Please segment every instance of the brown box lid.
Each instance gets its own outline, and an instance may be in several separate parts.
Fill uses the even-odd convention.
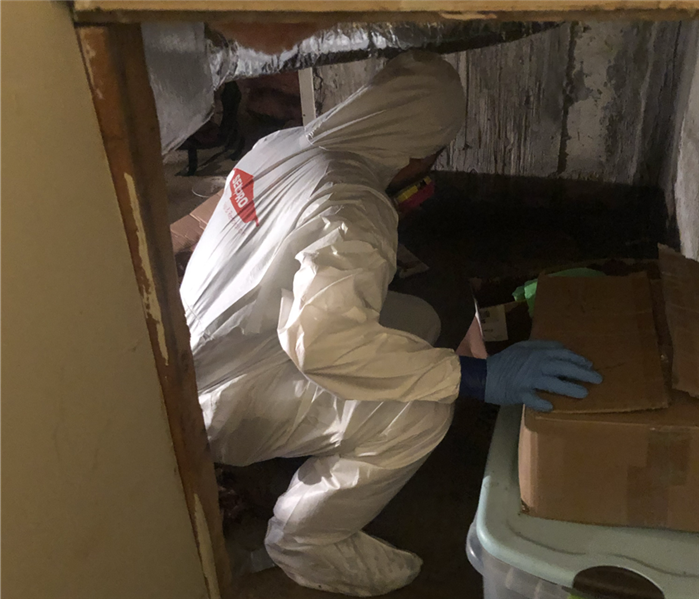
[[[587,398],[580,400],[545,393],[541,394],[553,403],[555,411],[573,413],[612,413],[663,408],[669,405],[669,396],[664,382],[653,312],[653,302],[647,273],[635,273],[625,277],[579,278],[543,276],[539,278],[531,338],[558,340],[567,347],[591,360],[604,379],[601,385],[588,385],[589,393]]]

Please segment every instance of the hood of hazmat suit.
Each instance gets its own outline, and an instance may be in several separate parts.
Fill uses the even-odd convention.
[[[398,212],[384,190],[396,174],[414,158],[424,158],[440,150],[455,137],[465,118],[465,104],[461,83],[455,70],[435,54],[411,51],[394,59],[366,86],[307,126],[278,132],[259,141],[229,175],[223,195],[189,263],[180,291],[191,336],[201,406],[214,459],[238,466],[280,456],[351,454],[350,441],[359,431],[390,430],[390,453],[372,449],[372,460],[318,458],[301,468],[316,469],[313,486],[300,473],[277,505],[267,538],[271,556],[296,581],[316,588],[359,595],[380,594],[408,583],[419,571],[419,559],[358,532],[402,486],[444,434],[460,381],[460,363],[454,351],[435,348],[414,334],[380,325],[379,318],[396,266]],[[430,441],[415,428],[417,408],[441,414]],[[362,577],[355,565],[375,560],[374,572]],[[293,526],[294,548],[284,542]],[[404,571],[391,576],[391,562]],[[429,426],[430,418],[420,417],[421,427]]]

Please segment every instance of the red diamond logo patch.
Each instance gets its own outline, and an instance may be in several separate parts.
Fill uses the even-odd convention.
[[[253,176],[239,169],[234,169],[230,181],[228,191],[230,195],[230,201],[238,216],[246,224],[254,221],[258,227],[259,223],[254,203],[254,191]]]

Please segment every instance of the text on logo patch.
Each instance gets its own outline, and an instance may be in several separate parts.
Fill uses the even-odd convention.
[[[230,196],[230,201],[238,216],[245,223],[255,222],[258,227],[259,223],[254,203],[253,180],[253,176],[239,169],[234,169],[231,177],[229,186]]]

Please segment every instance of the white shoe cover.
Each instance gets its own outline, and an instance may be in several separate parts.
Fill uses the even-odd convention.
[[[423,561],[415,554],[397,549],[385,542],[362,532],[356,533],[344,540],[331,545],[298,545],[283,538],[272,518],[267,534],[266,545],[270,557],[295,582],[308,588],[354,596],[365,597],[382,595],[410,584],[419,574]]]

